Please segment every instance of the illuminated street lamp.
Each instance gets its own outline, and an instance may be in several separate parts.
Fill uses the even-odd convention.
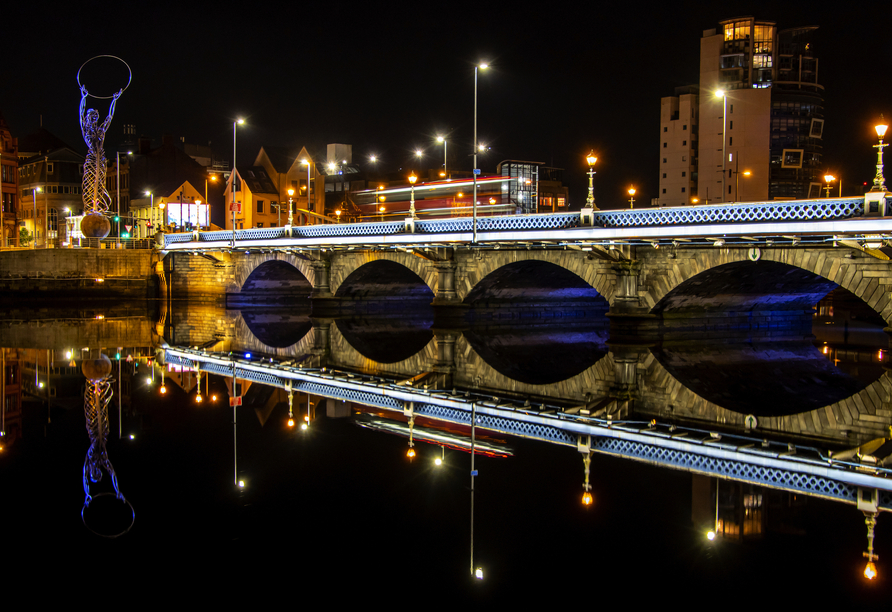
[[[477,166],[477,152],[480,147],[477,141],[477,81],[478,69],[483,70],[488,68],[488,63],[482,63],[474,67],[474,106],[473,129],[473,142],[475,147],[473,157],[473,177],[474,181],[473,194],[473,242],[477,243],[477,177],[480,172]]]
[[[287,192],[289,196],[288,224],[288,226],[293,226],[293,201],[294,189],[288,189]]]
[[[310,182],[311,178],[310,174],[311,168],[311,163],[307,158],[301,161],[301,165],[306,165],[308,174],[307,175],[307,210],[313,210],[310,204]],[[375,161],[374,156],[372,161]]]
[[[37,211],[36,198],[36,194],[43,191],[41,187],[37,187],[32,191],[33,199],[33,208],[34,212],[33,217],[33,232],[31,246],[32,249],[36,249],[36,237]]]
[[[594,167],[597,161],[597,159],[592,150],[586,158],[586,161],[589,167],[588,175],[589,179],[588,196],[586,202],[586,207],[591,208],[594,210],[598,210],[595,204],[593,179],[595,174]]]
[[[876,133],[879,139],[879,144],[873,146],[878,150],[877,167],[877,171],[871,191],[878,191],[885,192],[886,190],[883,173],[883,148],[888,145],[882,143],[888,126],[883,120],[883,116],[881,115],[879,124],[875,126]]]
[[[628,189],[628,193],[630,196],[630,208],[634,209],[634,196],[636,192],[636,190],[633,186]]]
[[[410,211],[410,217],[414,219],[416,215],[415,209],[414,190],[414,185],[417,180],[417,175],[416,177],[413,172],[408,178],[411,186],[410,205],[409,213]]]
[[[826,197],[829,198],[830,196],[831,182],[835,181],[837,178],[830,174],[826,174],[823,178],[824,178],[826,184],[825,188],[826,192]]]
[[[236,175],[236,147],[237,125],[241,125],[244,124],[244,119],[239,118],[233,122],[233,167],[231,177],[231,202],[230,206],[232,211],[232,243],[231,248],[234,250],[236,238],[236,214],[235,197]]]
[[[437,142],[442,142],[444,146],[444,156],[443,173],[443,177],[448,176],[447,163],[447,141],[445,137],[441,136],[437,136]]]
[[[726,128],[727,120],[726,122],[727,99],[726,93],[722,90],[718,90],[714,93],[716,97],[721,97],[723,101],[723,106],[722,119],[723,123],[722,130],[723,141],[722,150],[722,202],[725,203],[725,174],[726,152]]]

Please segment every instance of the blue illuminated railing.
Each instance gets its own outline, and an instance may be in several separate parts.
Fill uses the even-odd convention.
[[[752,223],[790,221],[821,221],[849,219],[864,216],[864,198],[839,198],[777,202],[737,203],[710,205],[640,209],[612,211],[594,211],[591,216],[593,227],[614,228],[677,226],[723,223]],[[285,238],[289,239],[361,236],[374,237],[407,233],[407,224],[402,221],[387,221],[346,224],[325,224],[302,226],[236,230],[234,239],[239,242]],[[478,217],[477,232],[543,230],[570,230],[583,227],[583,216],[580,212],[563,213]],[[443,219],[415,220],[415,234],[433,235],[440,234],[469,233],[473,231],[473,220],[469,216]],[[198,242],[221,242],[233,240],[233,231],[197,232]],[[164,246],[193,242],[195,234],[191,233],[164,234]]]
[[[595,224],[604,227],[632,227],[718,223],[738,223],[803,220],[817,221],[847,219],[863,215],[864,198],[804,200],[780,202],[739,203],[715,205],[676,207],[619,211],[606,211],[595,213]]]

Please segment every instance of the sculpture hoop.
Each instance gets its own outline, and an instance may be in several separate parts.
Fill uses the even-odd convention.
[[[132,70],[127,62],[117,56],[109,55],[99,55],[91,58],[82,64],[77,73],[77,81],[80,86],[84,87],[80,80],[81,72],[83,68],[93,60],[106,57],[115,59],[123,63],[127,69],[129,74],[127,83],[121,90],[122,94],[128,88],[132,81]],[[98,96],[88,92],[87,95],[97,99],[110,99],[114,98],[114,95],[104,96]]]
[[[85,511],[89,508],[90,504],[98,498],[108,496],[117,497],[114,492],[103,492],[93,496],[91,500],[82,507],[81,514],[82,521],[86,528],[93,534],[104,538],[113,539],[122,536],[129,532],[135,522],[135,511],[129,501],[123,498],[119,498],[130,511],[131,519],[129,524],[122,532],[109,534],[100,532],[92,528],[88,523],[85,516]]]

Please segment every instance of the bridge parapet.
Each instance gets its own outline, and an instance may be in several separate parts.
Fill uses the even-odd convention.
[[[481,217],[456,217],[441,219],[419,219],[410,225],[401,221],[258,228],[244,230],[164,234],[161,250],[178,250],[235,245],[242,248],[270,241],[288,240],[288,246],[299,246],[304,239],[314,244],[325,238],[366,237],[373,241],[388,236],[410,235],[423,236],[441,235],[453,241],[474,232],[475,222],[478,233],[497,232],[574,230],[588,226],[607,229],[727,224],[773,223],[799,221],[837,221],[858,218],[867,215],[885,217],[885,206],[878,206],[876,214],[865,213],[865,197],[737,203],[710,205],[621,210]]]

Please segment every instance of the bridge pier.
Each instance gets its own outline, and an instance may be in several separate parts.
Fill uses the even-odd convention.
[[[312,299],[329,299],[333,297],[330,284],[331,264],[330,258],[326,255],[321,254],[319,259],[312,262],[311,266],[315,273],[313,287],[310,297]]]
[[[457,263],[453,260],[435,262],[433,265],[438,274],[437,290],[431,305],[438,306],[450,306],[462,304],[457,294],[455,279]]]
[[[318,366],[324,366],[327,364],[331,350],[331,326],[334,319],[328,318],[311,317],[314,344],[310,352],[315,358]]]
[[[454,386],[454,375],[456,370],[455,359],[455,344],[462,334],[459,330],[435,328],[433,331],[437,347],[437,358],[432,370],[442,377],[440,382],[442,388],[448,388]]]

